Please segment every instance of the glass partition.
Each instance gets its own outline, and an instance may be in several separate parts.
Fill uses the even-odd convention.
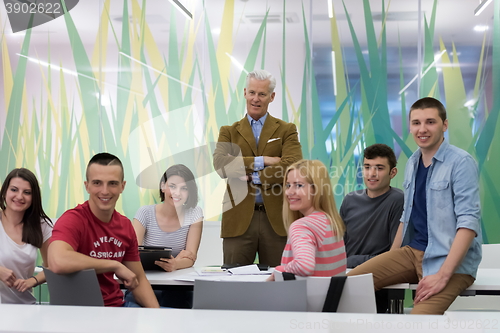
[[[346,193],[362,186],[359,170],[359,158],[364,148],[376,142],[386,143],[396,150],[400,172],[392,185],[401,187],[405,162],[416,147],[408,132],[408,109],[419,97],[432,96],[441,99],[448,109],[450,142],[470,152],[477,160],[480,167],[484,241],[492,243],[500,241],[498,208],[500,181],[493,173],[498,157],[498,127],[499,97],[493,94],[499,87],[498,55],[500,27],[500,1],[496,0],[478,16],[474,15],[478,1],[430,0],[350,0],[291,1],[275,0],[189,0],[181,1],[186,11],[165,0],[80,0],[68,13],[31,29],[13,33],[8,15],[8,6],[0,6],[1,45],[0,98],[0,179],[15,167],[26,167],[36,172],[42,187],[44,206],[48,214],[55,218],[87,198],[83,184],[86,164],[94,153],[108,151],[120,157],[124,164],[127,187],[116,208],[131,219],[141,205],[159,202],[158,187],[160,176],[168,166],[178,163],[186,164],[196,175],[205,219],[219,220],[224,183],[213,169],[211,156],[220,126],[231,124],[245,115],[244,87],[246,72],[264,67],[277,77],[276,99],[270,106],[270,113],[298,126],[304,157],[322,160],[329,165],[338,205]]]

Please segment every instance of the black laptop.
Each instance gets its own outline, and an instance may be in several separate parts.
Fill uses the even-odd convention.
[[[160,258],[170,258],[172,251],[171,247],[157,246],[139,246],[140,259],[144,270],[163,270],[161,267],[155,264],[155,261],[160,260]]]

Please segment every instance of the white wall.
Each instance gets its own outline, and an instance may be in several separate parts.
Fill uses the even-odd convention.
[[[204,221],[203,231],[201,241],[200,247],[198,251],[197,261],[194,266],[199,267],[211,265],[223,265],[222,244],[222,240],[220,237],[220,229],[221,225],[220,221]]]

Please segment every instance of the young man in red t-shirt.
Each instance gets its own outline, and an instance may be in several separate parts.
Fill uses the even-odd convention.
[[[132,291],[135,299],[139,304],[145,307],[160,307],[140,262],[136,235],[129,219],[119,213],[115,209],[116,202],[123,191],[125,186],[123,166],[121,162],[116,156],[106,153],[101,153],[94,156],[87,166],[85,186],[89,196],[88,201],[76,207],[65,212],[58,220],[53,230],[52,241],[48,250],[48,263],[51,270],[59,274],[66,274],[86,269],[95,269],[98,277],[105,306],[124,306],[123,294],[118,283],[114,278],[114,274],[121,279],[126,288]]]

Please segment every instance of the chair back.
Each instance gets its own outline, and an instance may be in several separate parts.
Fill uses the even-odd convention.
[[[473,295],[477,292],[474,290],[466,290],[458,297],[455,300],[446,311],[500,311],[500,303],[497,295],[476,295],[473,297],[467,297],[471,291]],[[496,269],[500,268],[500,262],[498,259],[498,255],[500,252],[500,244],[482,244],[482,259],[479,265],[479,270],[484,269]]]
[[[90,306],[104,306],[103,299],[98,280],[94,269],[89,269],[69,274],[57,274],[45,267],[43,268],[45,275],[50,297],[50,305],[67,305]]]
[[[482,259],[479,265],[479,268],[500,268],[500,262],[498,259],[498,255],[500,252],[500,244],[482,244]]]
[[[348,276],[346,280],[338,303],[337,312],[350,313],[376,313],[376,305],[373,278],[372,273],[355,276]],[[331,281],[331,277],[304,277],[296,276],[297,280],[307,280],[307,311],[312,312],[322,312],[324,307]],[[274,271],[276,281],[282,281],[283,279],[281,272]]]
[[[337,312],[350,313],[376,313],[376,305],[373,278],[372,273],[355,276],[348,276],[341,294],[337,310]],[[307,277],[307,291],[308,311],[317,312],[321,312],[325,303],[330,284],[331,278],[327,277]]]
[[[307,311],[306,294],[306,281],[268,282],[215,281],[195,280],[194,288],[193,309],[200,309],[246,310],[271,311]]]

